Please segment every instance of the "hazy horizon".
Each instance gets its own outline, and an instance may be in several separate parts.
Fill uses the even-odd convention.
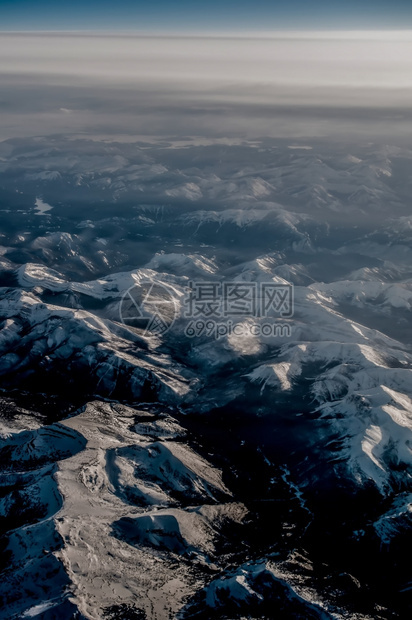
[[[0,70],[2,89],[2,124],[0,139],[56,133],[190,135],[225,138],[266,136],[277,137],[321,137],[359,135],[372,139],[387,135],[404,139],[410,132],[410,95],[412,87],[412,31],[405,31],[400,38],[395,32],[314,32],[310,35],[295,31],[272,37],[148,36],[129,36],[116,33],[0,33],[0,57],[7,59]]]

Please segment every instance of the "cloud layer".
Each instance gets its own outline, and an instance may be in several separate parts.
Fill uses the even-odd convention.
[[[249,135],[327,135],[338,132],[355,131],[360,122],[364,130],[403,133],[399,126],[408,121],[408,108],[412,91],[412,32],[407,31],[400,33],[292,33],[271,37],[144,37],[111,35],[57,34],[0,34],[0,56],[6,60],[0,75],[2,118],[0,138],[56,132],[99,131],[125,133]]]

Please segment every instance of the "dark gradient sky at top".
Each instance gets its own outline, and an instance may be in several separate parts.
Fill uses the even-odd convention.
[[[412,28],[412,0],[210,0],[206,1],[190,0],[0,0],[0,30],[118,30],[194,32],[206,31],[210,32],[265,31],[288,29],[360,29],[364,30],[383,29]]]

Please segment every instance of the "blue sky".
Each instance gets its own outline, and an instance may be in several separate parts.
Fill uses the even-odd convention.
[[[211,32],[264,31],[287,29],[358,29],[364,30],[402,28],[412,28],[412,0],[211,0],[205,1],[191,0],[0,0],[0,30],[69,30],[73,29],[104,30],[173,31],[207,31]]]

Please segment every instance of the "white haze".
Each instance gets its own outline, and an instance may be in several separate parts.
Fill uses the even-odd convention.
[[[361,132],[369,136],[392,134],[405,135],[410,123],[410,105],[412,89],[412,31],[399,32],[347,33],[282,33],[269,37],[150,37],[146,36],[51,33],[21,34],[4,33],[0,35],[0,103],[2,112],[0,138],[50,133],[103,132],[111,134],[202,135],[213,136],[318,136]]]

